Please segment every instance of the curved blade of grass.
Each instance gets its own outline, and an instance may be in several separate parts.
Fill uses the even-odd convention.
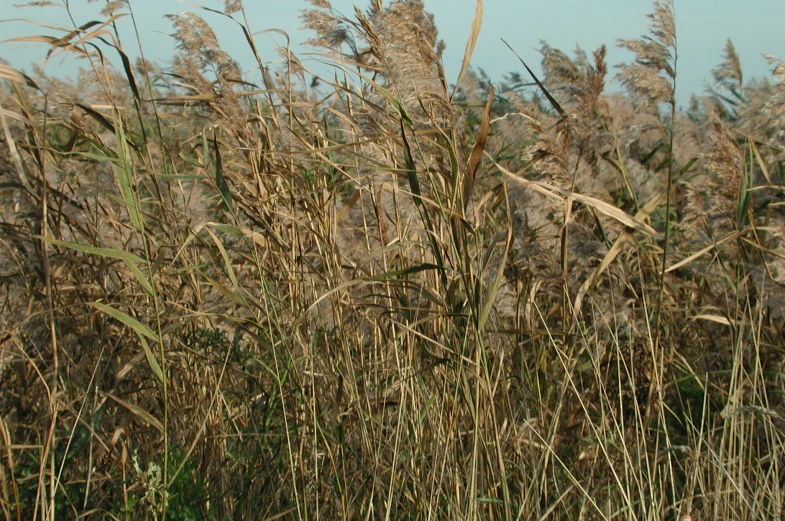
[[[481,29],[483,14],[483,4],[482,0],[477,0],[476,8],[474,17],[465,49],[462,65],[452,93],[450,97],[450,102],[453,99],[468,68]]]
[[[160,340],[154,332],[136,319],[118,310],[99,302],[94,302],[90,304],[99,310],[112,317],[134,330],[138,337],[142,346],[149,365],[154,375],[159,382],[163,384],[164,378],[163,372],[160,365],[154,356],[145,338],[149,338],[160,343]]]
[[[425,271],[434,270],[439,270],[440,266],[439,265],[428,263],[421,264],[403,269],[385,272],[368,278],[368,280],[383,280],[391,278],[397,278]]]
[[[117,249],[94,247],[67,242],[41,236],[36,237],[52,244],[83,252],[120,260],[122,260],[148,295],[153,296],[154,291],[149,279],[144,274],[138,266],[138,264],[145,264],[146,261],[133,253]]]
[[[75,102],[74,105],[85,111],[89,115],[108,130],[113,133],[117,132],[113,123],[108,120],[105,116],[96,110],[86,104]]]
[[[696,156],[689,160],[679,171],[677,175],[677,178],[681,178],[691,170],[693,166],[697,163],[700,158]]]
[[[163,433],[164,431],[164,426],[160,421],[147,411],[135,404],[126,401],[111,394],[106,393],[106,396],[125,408],[151,426]]]
[[[239,285],[235,275],[234,271],[231,266],[231,262],[227,252],[224,246],[220,240],[212,231],[209,227],[205,226],[204,228],[211,237],[214,243],[218,249],[223,259],[226,269],[228,275],[235,291],[238,289]]]
[[[76,29],[71,31],[64,36],[56,39],[52,41],[50,49],[47,54],[48,58],[57,48],[64,47],[72,47],[104,34],[111,34],[102,29],[122,17],[127,16],[127,14],[122,13],[114,15],[102,22],[94,20],[85,23]],[[73,39],[83,34],[85,34],[74,43],[70,43]],[[87,34],[87,30],[97,26],[99,28]],[[78,51],[79,49],[74,49]]]
[[[247,308],[249,307],[248,301],[245,298],[239,291],[230,290],[218,282],[203,273],[200,274],[204,279],[209,284],[226,297],[230,299],[240,305]]]
[[[118,380],[122,380],[138,365],[142,358],[146,356],[147,352],[142,352],[136,354],[129,360],[115,373],[115,378]]]
[[[494,87],[491,87],[486,104],[476,142],[472,150],[468,163],[463,189],[463,200],[464,208],[466,208],[469,202],[475,181],[477,171],[485,149],[490,126],[490,119],[495,93]]]
[[[90,305],[121,322],[134,330],[137,334],[142,335],[155,341],[159,341],[158,336],[147,326],[143,324],[136,319],[125,313],[100,302],[92,302]]]
[[[540,182],[528,180],[520,177],[505,169],[494,160],[495,166],[504,174],[519,183],[531,188],[536,191],[553,199],[560,202],[566,197],[570,197],[574,200],[592,208],[616,220],[629,227],[653,237],[659,237],[659,233],[650,226],[612,205],[598,199],[575,192],[570,192],[548,184]],[[485,152],[489,157],[493,158]]]
[[[648,165],[648,163],[655,154],[665,146],[666,143],[660,142],[648,153],[641,158],[639,162],[643,165]]]
[[[429,212],[424,206],[418,179],[416,169],[409,144],[404,127],[404,120],[401,118],[401,135],[404,147],[406,163],[406,172],[415,205],[419,210],[424,221],[432,252],[439,267],[439,274],[444,287],[447,287],[447,276],[440,248],[436,241],[436,236]]]
[[[130,61],[126,54],[123,51],[119,45],[112,45],[117,51],[120,56],[126,76],[127,80],[136,100],[141,102],[141,98],[137,86],[131,65]]]
[[[751,195],[750,188],[752,184],[752,175],[751,168],[744,168],[740,173],[740,178],[737,211],[737,229],[743,229],[747,220],[748,212],[752,200]]]
[[[17,70],[2,64],[0,64],[0,79],[4,79],[15,83],[25,85],[40,91],[40,89],[32,78],[25,74]]]
[[[575,303],[573,307],[573,314],[576,318],[580,313],[583,301],[588,290],[621,252],[625,243],[632,238],[632,234],[627,231],[623,231],[619,236],[604,257],[600,264],[590,275],[581,286],[576,296]],[[665,193],[660,193],[647,202],[639,211],[634,218],[641,220],[647,218],[661,203],[665,197]]]
[[[244,236],[243,231],[235,226],[210,222],[198,225],[186,239],[175,257],[176,260],[189,242],[190,243],[202,229],[206,230],[209,235],[218,249],[225,265],[227,273],[233,286],[233,290],[226,288],[218,282],[203,274],[207,281],[223,294],[239,304],[248,307],[248,303],[246,299],[239,291],[239,284],[231,264],[230,258],[222,242],[213,232],[210,228],[214,228],[227,233],[231,233],[240,236]]]
[[[306,311],[310,312],[315,309],[319,303],[332,295],[341,291],[344,291],[354,286],[369,284],[375,283],[366,279],[355,279],[349,280],[330,289],[321,295],[308,307]]]
[[[230,190],[223,173],[223,165],[215,131],[214,130],[213,139],[213,149],[215,157],[215,182],[224,203],[229,211],[232,211],[232,198]]]
[[[766,165],[758,149],[755,145],[754,140],[750,137],[748,137],[748,143],[751,150],[758,165],[767,181],[770,185],[773,184],[772,178]]]
[[[566,118],[566,113],[557,101],[552,96],[530,68],[512,47],[502,38],[503,43],[513,52],[529,73],[552,106],[562,118]]]
[[[27,176],[16,142],[13,137],[5,115],[7,113],[0,104],[0,121],[12,162],[17,172],[17,174],[22,184],[29,193],[34,194],[36,193],[31,184]]]
[[[686,265],[698,258],[704,255],[726,241],[737,238],[741,235],[741,232],[736,231],[729,234],[712,244],[704,248],[684,259],[669,267],[665,271],[665,273],[669,273]]]
[[[494,276],[493,282],[490,289],[487,294],[479,317],[478,326],[478,331],[482,332],[495,302],[499,289],[504,278],[504,269],[507,263],[507,260],[513,237],[511,226],[506,232],[506,240],[504,246],[504,253]],[[502,238],[505,231],[502,230],[497,233],[484,256],[484,268],[490,258],[491,251]]]
[[[395,107],[402,119],[402,122],[409,128],[413,128],[413,123],[402,103],[395,98],[389,91],[370,78],[360,73],[355,72],[359,77],[370,84],[380,93]]]
[[[160,384],[164,384],[164,377],[162,369],[157,360],[153,354],[152,351],[144,337],[137,333],[138,338],[139,338],[143,348],[145,356],[152,371],[154,375]]]
[[[121,194],[122,200],[127,209],[132,224],[137,232],[141,233],[144,229],[140,209],[136,199],[135,188],[135,182],[133,172],[133,165],[130,160],[130,152],[127,145],[124,130],[124,124],[119,114],[115,114],[115,123],[117,147],[117,155],[120,162],[116,162],[115,170],[118,186]]]
[[[731,321],[727,317],[716,315],[702,314],[692,317],[691,316],[692,320],[704,320],[724,325],[731,326]]]

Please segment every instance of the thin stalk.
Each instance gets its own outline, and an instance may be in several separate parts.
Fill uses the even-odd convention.
[[[52,277],[49,260],[47,239],[48,233],[48,184],[46,178],[46,159],[42,158],[40,166],[41,170],[41,234],[43,238],[40,242],[47,299],[50,341],[52,352],[52,381],[50,385],[50,402],[51,412],[50,429],[47,442],[50,452],[49,509],[49,516],[50,520],[55,520],[55,513],[57,485],[58,478],[55,472],[56,444],[56,428],[58,412],[57,401],[59,366],[57,339],[57,333],[54,316],[54,305],[52,281]],[[43,125],[43,139],[45,140],[48,121],[48,98],[45,94],[44,98]],[[46,144],[35,143],[36,147],[45,151]],[[35,140],[35,132],[32,136]]]

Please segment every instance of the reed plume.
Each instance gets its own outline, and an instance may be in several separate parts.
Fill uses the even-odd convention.
[[[311,0],[301,18],[322,65],[294,54],[289,35],[275,29],[276,47],[268,58],[239,0],[225,0],[219,9],[198,8],[169,17],[179,54],[168,67],[128,58],[114,20],[134,11],[132,2],[107,2],[104,21],[33,38],[56,53],[75,53],[87,67],[74,82],[0,66],[0,510],[6,518],[297,519],[773,519],[782,518],[782,336],[785,284],[782,158],[783,66],[772,58],[772,79],[743,78],[737,53],[729,41],[706,98],[695,98],[687,111],[676,110],[676,35],[672,1],[655,2],[648,36],[621,42],[636,58],[619,72],[626,91],[609,93],[605,48],[567,53],[541,43],[543,77],[512,72],[498,82],[469,65],[480,31],[484,3],[478,1],[456,85],[445,75],[436,22],[420,0],[370,1],[365,9],[342,15],[328,0]],[[220,17],[239,29],[254,60],[250,70],[219,45],[210,17]]]

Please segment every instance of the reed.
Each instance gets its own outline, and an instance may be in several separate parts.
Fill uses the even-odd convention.
[[[731,41],[715,73],[713,88],[682,112],[675,104],[678,51],[672,1],[654,1],[650,34],[619,44],[636,55],[618,74],[625,93],[608,93],[605,48],[571,56],[542,43],[542,78],[513,74],[498,84],[469,66],[483,17],[479,0],[459,79],[445,78],[436,23],[421,0],[376,1],[349,16],[334,11],[328,0],[310,0],[301,20],[330,67],[330,74],[312,72],[287,46],[278,50],[279,66],[258,50],[242,1],[226,0],[222,8],[170,15],[179,55],[166,70],[143,59],[132,64],[122,44],[143,41],[143,27],[121,36],[112,22],[141,8],[134,2],[110,2],[101,23],[78,26],[66,34],[28,37],[83,59],[84,69],[73,85],[38,70],[34,78],[0,64],[0,454],[0,506],[5,520],[104,519],[775,519],[783,517],[783,332],[785,301],[783,178],[785,64],[771,57],[772,78],[746,81]],[[261,71],[261,85],[249,80],[210,27],[218,16],[238,25]]]

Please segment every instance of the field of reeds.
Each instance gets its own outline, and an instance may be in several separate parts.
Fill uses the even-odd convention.
[[[480,1],[459,78],[445,78],[436,26],[420,0],[375,1],[349,18],[334,12],[327,0],[312,0],[302,19],[319,53],[320,71],[309,71],[288,46],[272,57],[261,56],[240,1],[226,0],[222,9],[170,16],[180,54],[168,68],[129,58],[120,42],[136,46],[144,34],[119,34],[114,21],[133,16],[138,2],[108,2],[100,22],[76,20],[70,32],[28,38],[81,59],[82,71],[74,82],[0,66],[0,506],[5,520],[105,519],[236,520],[312,519],[507,520],[775,520],[785,516],[785,334],[785,64],[771,57],[771,78],[746,80],[731,41],[714,72],[714,88],[682,111],[676,107],[677,49],[671,0],[654,2],[648,36],[617,43],[636,57],[618,72],[624,93],[606,93],[610,79],[604,48],[571,56],[542,44],[542,74],[535,80],[511,48],[510,70],[520,70],[497,83],[468,65],[483,15]],[[235,21],[257,61],[258,82],[247,79],[207,23],[223,16]]]

